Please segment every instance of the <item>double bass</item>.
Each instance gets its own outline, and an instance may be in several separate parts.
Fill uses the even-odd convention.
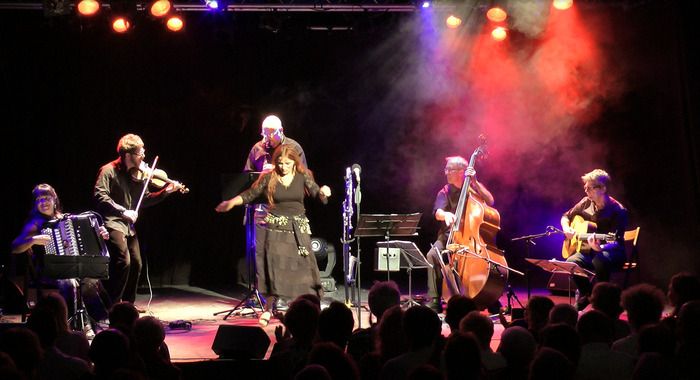
[[[467,176],[462,187],[459,200],[455,211],[456,219],[451,227],[446,246],[447,250],[448,262],[443,264],[443,296],[447,299],[456,294],[461,294],[472,298],[480,309],[484,309],[496,302],[502,294],[508,277],[507,263],[502,250],[496,248],[496,235],[500,228],[500,214],[496,209],[488,205],[478,196],[470,195],[471,176]],[[477,158],[485,154],[485,141],[481,135],[481,145],[475,149],[470,158],[469,167],[473,168]]]

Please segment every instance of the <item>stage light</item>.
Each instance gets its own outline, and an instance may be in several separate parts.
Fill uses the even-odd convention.
[[[556,9],[561,10],[565,10],[571,8],[573,5],[573,0],[553,0],[552,6]]]
[[[430,1],[423,1],[422,6],[421,4],[422,8],[429,8],[431,4]]]
[[[493,39],[497,41],[503,41],[507,36],[507,29],[503,27],[499,26],[499,27],[494,28],[491,33]]]
[[[162,17],[168,14],[172,8],[172,3],[168,0],[155,0],[150,3],[149,10],[151,14],[155,17]]]
[[[43,12],[45,17],[53,17],[69,15],[71,13],[70,0],[42,0],[42,6]]]
[[[77,5],[77,9],[79,14],[83,16],[91,16],[95,14],[99,11],[100,7],[100,3],[95,0],[80,0]]]
[[[168,30],[175,32],[177,32],[183,29],[184,25],[184,23],[182,17],[178,15],[171,15],[166,22],[166,26]]]
[[[125,33],[130,29],[131,25],[129,21],[129,20],[124,17],[118,17],[114,19],[112,23],[112,27],[114,31],[121,34]]]
[[[206,6],[209,10],[222,12],[227,10],[228,4],[229,3],[225,0],[204,0]]]
[[[447,17],[445,22],[446,22],[447,27],[453,29],[459,27],[462,23],[462,19],[458,17],[451,14]]]
[[[497,23],[505,21],[507,17],[507,13],[503,8],[497,7],[492,7],[487,11],[486,15],[489,20]]]

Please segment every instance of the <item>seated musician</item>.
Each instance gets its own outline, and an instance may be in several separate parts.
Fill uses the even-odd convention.
[[[74,311],[78,308],[74,299],[74,290],[77,286],[77,281],[73,279],[66,279],[52,280],[42,276],[44,248],[52,239],[49,235],[42,234],[42,230],[49,221],[63,216],[60,200],[54,188],[46,183],[35,186],[32,192],[33,198],[33,206],[19,236],[12,241],[11,252],[18,255],[16,261],[18,265],[25,264],[27,274],[37,285],[37,296],[41,296],[41,284],[57,286],[61,294],[65,299],[70,311]],[[102,298],[106,296],[98,280],[92,279],[83,279],[82,294],[88,313],[96,320],[103,320],[107,318],[107,308]],[[103,238],[107,239],[109,236],[106,228],[102,225],[100,232]]]
[[[616,237],[613,241],[602,243],[592,235],[582,242],[580,252],[573,254],[567,258],[567,262],[573,262],[583,268],[594,271],[596,281],[608,281],[611,270],[619,270],[625,262],[625,256],[623,236],[627,226],[628,214],[624,206],[608,194],[608,189],[611,179],[606,171],[599,169],[595,169],[581,177],[586,195],[574,206],[561,217],[561,226],[567,240],[572,239],[578,230],[572,227],[572,222],[576,216],[580,216],[588,225],[589,233],[592,228],[596,234],[613,233]],[[579,297],[576,305],[578,310],[583,310],[589,303],[589,298],[592,288],[592,282],[587,278],[580,276],[572,276],[579,291]]]
[[[442,311],[442,301],[441,296],[443,277],[439,260],[444,259],[441,255],[449,236],[450,228],[456,219],[455,211],[460,197],[461,189],[465,180],[465,176],[471,176],[470,189],[470,196],[478,197],[491,207],[494,203],[494,198],[485,186],[475,179],[476,172],[473,168],[469,168],[467,160],[460,156],[446,157],[446,165],[444,171],[448,182],[437,194],[433,208],[435,219],[442,222],[434,247],[427,254],[427,259],[434,267],[428,270],[428,296],[432,298],[429,307],[438,313]]]

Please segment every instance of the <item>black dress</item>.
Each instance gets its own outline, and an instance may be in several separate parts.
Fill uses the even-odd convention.
[[[278,183],[273,194],[274,203],[264,221],[265,235],[257,241],[263,248],[256,258],[258,282],[258,289],[265,295],[293,299],[302,294],[312,293],[321,297],[322,293],[319,270],[311,248],[311,232],[308,219],[305,214],[304,199],[306,194],[312,197],[318,197],[324,204],[328,200],[321,195],[319,186],[315,182],[310,174],[296,173],[288,187]],[[244,204],[252,202],[259,196],[266,193],[271,173],[264,173],[259,181],[252,187],[241,194]]]

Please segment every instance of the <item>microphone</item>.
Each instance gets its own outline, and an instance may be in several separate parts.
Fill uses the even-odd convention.
[[[352,171],[354,172],[356,180],[359,184],[360,180],[361,166],[358,164],[353,164],[352,167]]]

